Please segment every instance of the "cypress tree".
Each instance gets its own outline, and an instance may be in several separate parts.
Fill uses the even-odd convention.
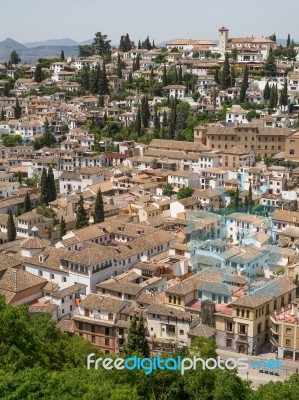
[[[162,122],[162,126],[165,128],[167,125],[167,115],[165,110],[163,111]]]
[[[32,210],[32,206],[30,196],[28,192],[27,191],[24,199],[23,208],[23,209],[25,213],[30,211]]]
[[[126,48],[126,51],[130,51],[132,48],[131,42],[128,32],[125,37],[125,40],[124,40]]]
[[[163,75],[162,79],[163,87],[167,86],[168,81],[167,76],[166,66],[164,64],[163,71]]]
[[[78,229],[89,225],[87,215],[87,213],[84,207],[84,200],[82,195],[80,195],[80,196],[76,212],[76,229]]]
[[[135,313],[134,315],[129,326],[127,339],[124,348],[124,353],[128,356],[132,355],[132,353],[136,352],[138,339],[137,338],[137,317]]]
[[[290,34],[288,34],[287,39],[286,47],[289,48],[291,43]]]
[[[36,68],[34,74],[34,78],[35,82],[39,83],[42,82],[43,78],[42,66],[39,62],[36,66]]]
[[[227,89],[230,85],[231,78],[230,73],[229,55],[227,52],[225,55],[225,59],[222,71],[221,82],[221,88],[223,89]]]
[[[104,222],[104,207],[102,195],[100,188],[97,193],[97,197],[96,198],[94,214],[93,215],[94,219],[94,223],[99,223]]]
[[[99,96],[98,105],[100,107],[104,107],[104,96],[102,95]]]
[[[287,107],[288,105],[288,93],[287,80],[285,80],[283,89],[281,90],[280,97],[280,103],[281,107]]]
[[[139,316],[139,319],[137,327],[137,347],[136,351],[141,354],[142,354],[143,357],[148,357],[150,356],[150,352],[148,342],[146,338],[146,331],[144,323],[143,315],[141,313]]]
[[[240,201],[239,197],[240,195],[239,191],[239,187],[238,185],[235,193],[234,200],[235,211],[238,211],[240,205]]]
[[[153,38],[152,45],[152,49],[155,49],[156,48],[155,43]]]
[[[128,76],[128,83],[131,84],[133,83],[133,79],[131,71]]]
[[[244,206],[246,214],[247,213],[249,208],[249,202],[248,195],[245,195],[244,202]]]
[[[103,95],[104,94],[109,94],[109,86],[107,77],[106,72],[105,62],[103,62],[103,68],[102,68],[99,80],[99,94]]]
[[[151,50],[152,48],[149,38],[149,35],[143,43],[142,46],[144,49]]]
[[[5,116],[3,108],[1,110],[1,114],[0,119],[1,121],[5,121]]]
[[[51,202],[57,199],[57,194],[56,189],[54,176],[53,171],[51,165],[48,170],[48,202]]]
[[[275,103],[274,107],[276,108],[278,103],[278,88],[276,83],[274,90],[274,103]]]
[[[277,69],[275,59],[272,48],[270,48],[268,57],[267,58],[265,62],[265,74],[267,77],[271,77],[276,76]]]
[[[136,70],[138,71],[140,68],[140,59],[139,54],[137,54],[136,61]]]
[[[275,108],[275,89],[274,85],[272,85],[270,91],[269,106],[270,110],[271,109]]]
[[[20,171],[18,171],[18,181],[20,184],[21,186],[22,184],[22,175]]]
[[[215,70],[214,75],[214,81],[218,84],[220,84],[220,69],[218,66]]]
[[[154,127],[156,130],[160,130],[160,119],[158,115],[157,106],[155,106],[154,109]]]
[[[253,204],[254,206],[253,197],[252,189],[251,180],[250,182],[248,194],[248,208],[250,213],[252,210]]]
[[[117,75],[121,80],[122,76],[122,65],[120,57],[120,54],[118,54],[117,67]]]
[[[270,87],[268,81],[267,82],[264,89],[263,96],[265,101],[269,100],[270,98]]]
[[[61,50],[61,52],[60,59],[62,63],[65,59],[65,55],[63,50]]]
[[[231,87],[235,87],[235,70],[233,66],[231,69]]]
[[[14,241],[16,238],[16,229],[14,221],[13,216],[11,209],[10,208],[8,213],[7,228],[7,238],[8,242]]]
[[[39,205],[48,205],[48,178],[46,168],[43,168],[41,176],[40,189]]]
[[[239,101],[242,103],[244,103],[246,94],[246,91],[248,87],[248,68],[247,63],[244,70],[243,79],[241,85],[240,92],[240,96]]]
[[[141,134],[141,113],[140,108],[138,105],[137,117],[136,115],[135,126],[135,130],[139,137]]]
[[[98,92],[99,82],[99,77],[101,76],[101,72],[100,68],[98,69],[91,69],[89,73],[89,91],[94,94]]]
[[[136,64],[135,59],[133,59],[132,66],[132,71],[135,72],[136,70]]]
[[[56,139],[52,133],[50,128],[49,125],[47,118],[44,124],[44,132],[43,137],[44,145],[48,147],[52,147],[56,142]]]
[[[22,115],[22,111],[21,106],[20,107],[18,96],[16,99],[16,104],[14,108],[14,115],[15,119],[20,119]]]
[[[146,128],[148,127],[148,123],[150,116],[150,112],[147,95],[145,95],[142,100],[141,105],[141,117],[142,123],[145,129]]]
[[[178,80],[178,84],[181,85],[183,84],[183,80],[182,69],[181,63],[179,67]]]
[[[138,45],[138,49],[142,49],[141,43],[139,38]]]
[[[61,240],[63,236],[66,235],[67,231],[66,224],[64,217],[62,215],[60,222],[60,238]]]
[[[83,68],[80,74],[81,84],[86,91],[89,90],[90,90],[90,68],[88,67],[83,67]]]

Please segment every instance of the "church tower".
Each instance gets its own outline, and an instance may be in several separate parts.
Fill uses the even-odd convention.
[[[219,29],[219,52],[221,55],[221,57],[224,57],[226,51],[228,40],[228,34],[229,30],[225,27],[224,26]]]

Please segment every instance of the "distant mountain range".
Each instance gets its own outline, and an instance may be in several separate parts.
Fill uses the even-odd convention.
[[[39,58],[51,58],[60,57],[61,51],[62,49],[64,52],[66,57],[70,56],[74,57],[78,55],[78,46],[92,43],[93,39],[90,39],[80,43],[68,38],[62,39],[54,39],[41,42],[30,42],[22,44],[10,38],[8,38],[1,42],[0,43],[0,62],[3,62],[9,60],[10,54],[13,50],[16,50],[20,57],[22,62],[31,63],[35,61]]]
[[[27,42],[22,44],[28,48],[32,48],[44,46],[72,46],[70,47],[75,46],[81,45],[90,44],[94,41],[91,39],[81,42],[77,42],[70,38],[65,38],[63,39],[52,39],[40,42]]]
[[[64,52],[66,57],[70,56],[75,58],[78,54],[78,46],[92,43],[94,39],[89,39],[81,42],[77,42],[70,38],[56,39],[52,39],[44,41],[20,43],[10,38],[8,38],[1,42],[0,43],[0,63],[9,60],[10,54],[13,50],[17,51],[23,63],[31,63],[35,61],[39,58],[51,58],[60,57],[61,51],[62,49]],[[286,39],[277,39],[277,42],[283,46],[286,46]],[[159,43],[160,46],[165,46],[170,40]]]

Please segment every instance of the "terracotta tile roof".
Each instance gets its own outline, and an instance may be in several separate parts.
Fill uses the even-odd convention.
[[[17,293],[29,288],[42,284],[46,284],[47,282],[45,279],[30,273],[21,269],[12,268],[8,268],[1,277],[0,280],[0,288],[10,292]]]
[[[50,241],[36,237],[30,237],[21,243],[21,248],[28,249],[43,249],[51,244]]]
[[[187,320],[192,318],[192,314],[182,309],[179,309],[171,306],[165,305],[154,304],[150,304],[148,308],[147,309],[147,314],[154,314],[172,317],[174,317]]]
[[[122,300],[117,299],[110,297],[103,296],[96,294],[88,294],[81,302],[79,307],[96,309],[98,310],[112,312],[117,312],[121,307],[126,305],[128,303]]]
[[[53,293],[52,296],[53,298],[57,298],[61,299],[71,294],[78,292],[84,288],[88,287],[87,286],[83,284],[78,283],[63,289],[59,290]]]
[[[199,324],[188,332],[187,333],[188,336],[194,336],[198,337],[199,336],[203,337],[210,338],[214,336],[216,332],[216,329],[204,324]]]

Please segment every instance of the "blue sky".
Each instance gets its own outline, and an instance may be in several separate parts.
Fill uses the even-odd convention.
[[[186,0],[182,1],[174,0],[63,0],[16,0],[5,2],[1,7],[0,41],[10,37],[20,42],[37,41],[69,37],[75,40],[80,41],[92,38],[95,32],[100,31],[107,34],[113,43],[118,44],[120,35],[128,32],[132,40],[145,39],[148,34],[157,43],[163,40],[178,38],[207,39],[217,39],[219,26],[224,25],[230,29],[230,37],[245,36],[268,36],[275,31],[278,38],[286,38],[289,32],[295,40],[299,40],[298,24],[299,0],[252,0],[248,1],[242,0]]]

